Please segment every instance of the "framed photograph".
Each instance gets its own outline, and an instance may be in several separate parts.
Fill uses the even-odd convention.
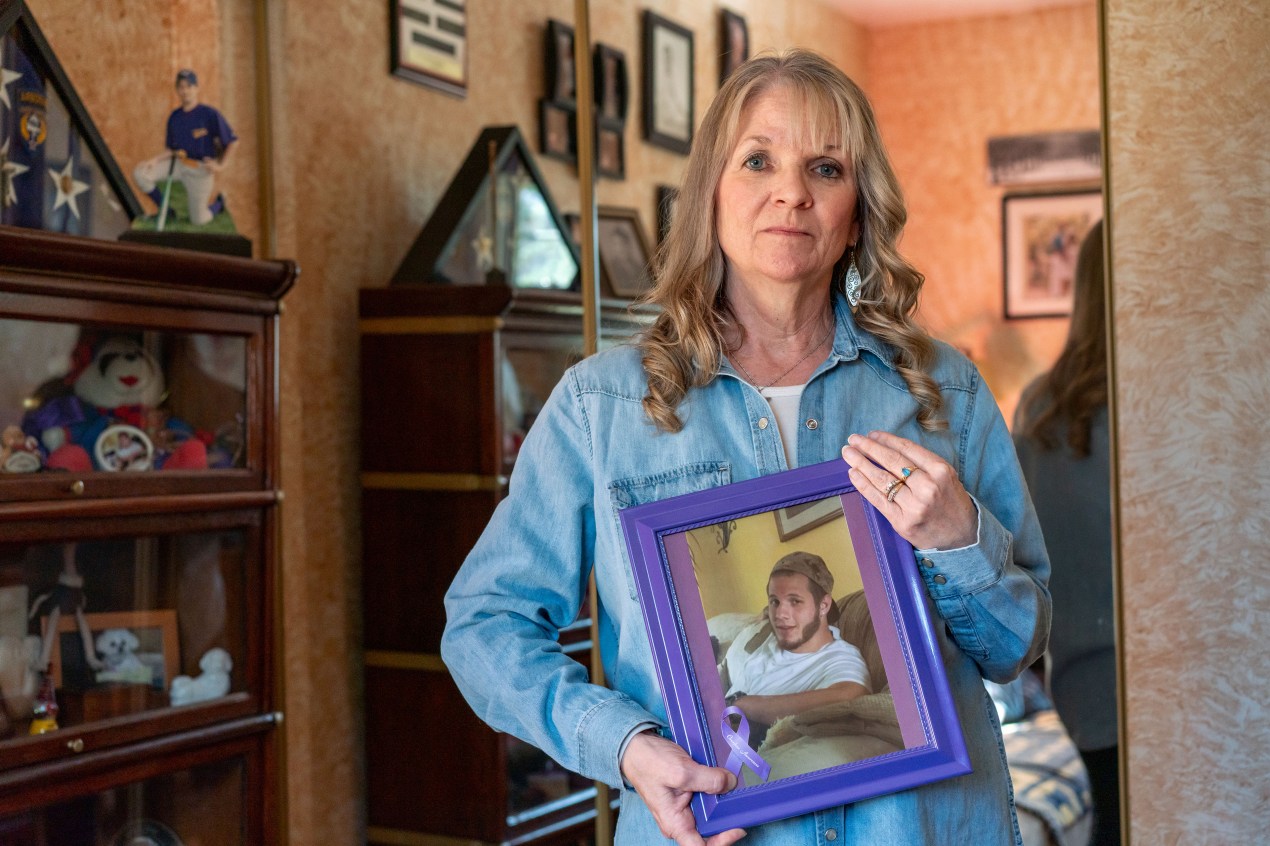
[[[993,185],[1014,185],[1065,182],[1097,183],[1101,178],[1101,137],[1099,129],[1091,129],[988,138],[988,182]]]
[[[738,775],[738,788],[719,796],[697,794],[690,803],[701,835],[754,825],[905,789],[970,772],[969,759],[924,599],[925,592],[912,549],[850,483],[845,462],[833,461],[628,508],[619,513],[673,739],[701,764],[725,767]],[[833,686],[840,700],[772,718],[764,703]],[[815,667],[795,674],[782,671],[781,654],[815,655]],[[795,532],[782,540],[780,525],[802,516]],[[812,610],[807,622],[786,617],[795,606]]]
[[[674,187],[660,184],[657,188],[657,222],[659,242],[664,241],[668,233],[672,220],[678,193],[678,189]]]
[[[627,65],[624,53],[605,44],[597,43],[593,55],[595,98],[598,116],[604,120],[625,123],[629,98]]]
[[[574,28],[558,20],[549,19],[547,23],[544,58],[547,99],[558,104],[572,104],[576,102],[576,82],[574,48]]]
[[[780,541],[785,542],[838,518],[841,516],[841,509],[833,497],[816,501],[806,502],[776,509],[772,512],[775,519],[777,535]]]
[[[744,16],[723,8],[721,12],[720,55],[721,59],[720,70],[720,86],[737,67],[749,58],[749,40],[748,29]]]
[[[595,135],[597,152],[596,157],[596,171],[599,176],[620,180],[625,179],[624,122],[597,117]]]
[[[389,0],[391,60],[390,71],[394,75],[461,98],[467,95],[466,17],[465,0]]]
[[[597,236],[602,276],[611,295],[622,298],[636,298],[651,288],[652,280],[649,264],[651,253],[636,209],[605,206],[597,208]]]
[[[101,671],[93,669],[85,658],[82,638],[75,615],[62,615],[58,621],[58,633],[50,654],[50,672],[56,688],[81,691],[109,682],[144,684],[163,691],[181,671],[176,610],[142,611],[89,613],[85,617],[98,658],[106,665]],[[47,628],[47,617],[41,621],[41,632]]]
[[[576,112],[572,106],[543,98],[539,102],[539,152],[544,156],[572,163],[576,162]]]
[[[1004,314],[1006,318],[1064,317],[1071,314],[1075,268],[1080,245],[1089,230],[1102,216],[1102,196],[1097,189],[1056,193],[1008,194],[1003,198],[1002,223],[1004,294]]]
[[[694,124],[694,100],[693,77],[694,63],[693,36],[691,31],[648,10],[643,13],[643,106],[644,138],[653,144],[686,155],[690,150]]]

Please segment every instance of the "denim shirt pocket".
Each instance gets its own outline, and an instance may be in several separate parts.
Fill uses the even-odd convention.
[[[613,520],[617,536],[621,539],[622,533],[619,512],[625,508],[649,503],[684,494],[697,492],[731,483],[731,467],[727,461],[703,461],[667,470],[654,474],[618,479],[608,485]],[[637,599],[634,575],[627,559],[624,569],[629,594],[632,599]]]

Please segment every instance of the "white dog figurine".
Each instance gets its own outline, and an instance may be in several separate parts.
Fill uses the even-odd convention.
[[[105,671],[116,673],[125,673],[136,670],[144,670],[144,666],[135,653],[140,645],[140,640],[131,630],[117,628],[104,630],[95,640],[96,651],[101,655]]]
[[[170,699],[172,707],[212,699],[226,695],[230,687],[230,671],[233,665],[232,659],[227,651],[217,646],[206,652],[200,660],[199,665],[202,673],[196,677],[181,675],[173,679],[170,688]]]

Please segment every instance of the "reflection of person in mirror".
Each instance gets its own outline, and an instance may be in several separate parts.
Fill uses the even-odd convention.
[[[1080,752],[1090,779],[1094,803],[1095,844],[1120,844],[1116,643],[1114,621],[1107,360],[1102,223],[1096,223],[1087,234],[1077,256],[1072,316],[1067,342],[1052,368],[1025,388],[1015,416],[1014,438],[1021,465],[1041,524],[1052,562],[1053,627],[1050,640],[1049,686],[1058,714]]]
[[[828,622],[834,603],[832,595],[834,579],[821,556],[797,550],[778,560],[769,577],[766,617],[744,628],[732,642],[720,667],[728,703],[740,708],[751,721],[768,727],[780,718],[825,705],[847,701],[871,692],[869,673],[859,649],[842,639],[839,630]],[[751,744],[757,746],[757,738],[752,737]]]
[[[986,703],[982,678],[1008,682],[1043,654],[1049,629],[1048,558],[1010,438],[996,402],[973,364],[913,320],[924,279],[898,250],[907,211],[864,91],[830,62],[808,50],[751,58],[726,80],[706,114],[688,157],[675,213],[646,299],[657,312],[639,338],[588,357],[564,373],[524,440],[507,493],[447,591],[442,658],[475,712],[497,729],[529,740],[569,770],[624,788],[616,844],[628,846],[675,841],[681,846],[728,846],[746,834],[736,829],[701,838],[690,804],[695,794],[733,791],[738,778],[726,767],[703,765],[658,731],[670,723],[618,512],[625,508],[841,458],[857,491],[918,553],[920,579],[934,619],[928,635],[943,664],[972,772],[751,828],[745,842],[757,846],[863,846],[883,842],[1012,846],[1017,828],[999,724]],[[558,635],[584,612],[596,614],[607,687],[590,682],[586,669],[558,649]],[[791,405],[786,416],[766,396],[775,387]],[[588,579],[593,573],[599,603],[587,610]]]

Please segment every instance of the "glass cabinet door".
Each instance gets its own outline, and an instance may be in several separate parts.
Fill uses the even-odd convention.
[[[105,325],[0,317],[0,352],[6,365],[0,369],[0,501],[37,498],[49,494],[33,480],[89,479],[80,493],[89,497],[115,495],[121,481],[133,482],[162,473],[200,473],[241,470],[252,467],[248,421],[252,419],[248,335],[149,329],[142,325]]]
[[[0,544],[0,770],[73,752],[85,752],[260,710],[262,612],[252,610],[263,590],[258,555],[260,536],[255,513],[237,513],[238,526],[170,534],[136,535]],[[229,516],[212,515],[203,522],[230,522]]]
[[[187,768],[86,795],[0,817],[0,842],[8,846],[196,846],[233,846],[249,842],[247,800],[248,765],[242,756]]]

